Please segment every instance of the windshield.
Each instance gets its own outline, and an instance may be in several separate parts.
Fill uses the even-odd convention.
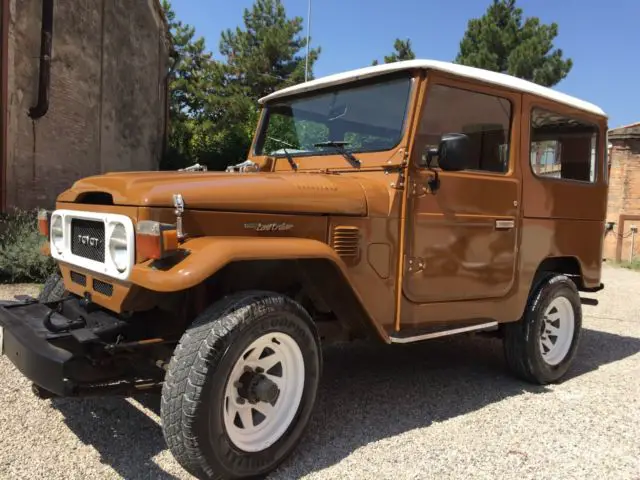
[[[383,151],[395,147],[401,140],[412,80],[407,77],[365,85],[348,87],[324,93],[274,103],[267,106],[265,118],[256,148],[256,155],[268,155],[283,156],[287,153],[294,156],[313,155],[328,153],[336,154],[336,148],[328,148],[328,144],[335,142],[344,142],[344,149],[353,152]]]

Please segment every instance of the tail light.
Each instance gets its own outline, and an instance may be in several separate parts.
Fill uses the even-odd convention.
[[[45,237],[49,238],[50,234],[50,224],[51,212],[46,210],[40,209],[37,216],[38,222],[38,230],[41,235]]]
[[[145,221],[138,222],[136,229],[136,252],[139,259],[154,259],[158,260],[166,257],[177,250],[179,245],[177,231],[174,225],[165,224],[154,221]]]

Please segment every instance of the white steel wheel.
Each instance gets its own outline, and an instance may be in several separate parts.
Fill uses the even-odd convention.
[[[544,385],[559,381],[565,376],[578,350],[582,321],[581,299],[575,281],[565,275],[548,273],[534,284],[521,320],[504,324],[503,339],[505,358],[508,367],[518,378],[540,385]]]
[[[225,430],[230,440],[238,449],[248,452],[259,452],[269,447],[279,440],[291,424],[299,408],[304,388],[305,378],[305,370],[302,352],[297,342],[288,334],[277,332],[263,335],[251,343],[237,360],[227,380],[224,397],[223,414]]]
[[[559,296],[552,300],[545,311],[543,319],[540,326],[540,335],[539,342],[541,355],[545,363],[552,366],[557,365],[563,361],[567,355],[573,342],[575,326],[575,316],[573,307],[569,299],[563,296]]]
[[[321,373],[322,355],[319,336],[312,318],[299,302],[278,293],[252,291],[226,296],[202,312],[185,331],[173,354],[163,386],[161,409],[163,433],[171,452],[178,462],[197,479],[226,479],[262,478],[274,469],[295,449],[308,423],[315,401]]]

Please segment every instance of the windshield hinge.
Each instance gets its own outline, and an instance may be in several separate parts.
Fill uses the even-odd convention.
[[[405,174],[404,170],[402,170],[398,172],[398,174],[397,181],[393,182],[390,183],[390,187],[394,189],[400,190],[404,189],[405,183]]]
[[[245,161],[235,165],[231,165],[226,168],[225,172],[239,172],[243,173],[248,172],[257,172],[260,170],[260,166],[254,162],[249,159],[245,160]]]
[[[409,157],[409,151],[408,147],[403,147],[402,150],[402,154],[403,162],[405,163],[408,161]]]
[[[183,168],[177,170],[180,171],[189,172],[200,171],[207,171],[208,169],[206,165],[202,165],[198,163],[194,163],[196,164]]]

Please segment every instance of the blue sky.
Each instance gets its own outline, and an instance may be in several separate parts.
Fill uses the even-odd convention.
[[[391,52],[395,37],[410,38],[417,57],[449,61],[454,59],[469,18],[481,16],[491,0],[312,0],[311,46],[322,46],[322,52],[313,72],[316,77],[369,65],[374,58],[380,59]],[[609,114],[610,128],[640,121],[640,0],[518,0],[525,16],[538,16],[543,23],[558,22],[560,31],[554,45],[575,61],[569,76],[554,88],[597,104]],[[252,4],[253,0],[172,0],[178,18],[194,26],[198,35],[205,37],[208,48],[217,54],[221,30],[241,25],[243,10]],[[307,0],[283,0],[288,16],[304,16],[306,27]]]

